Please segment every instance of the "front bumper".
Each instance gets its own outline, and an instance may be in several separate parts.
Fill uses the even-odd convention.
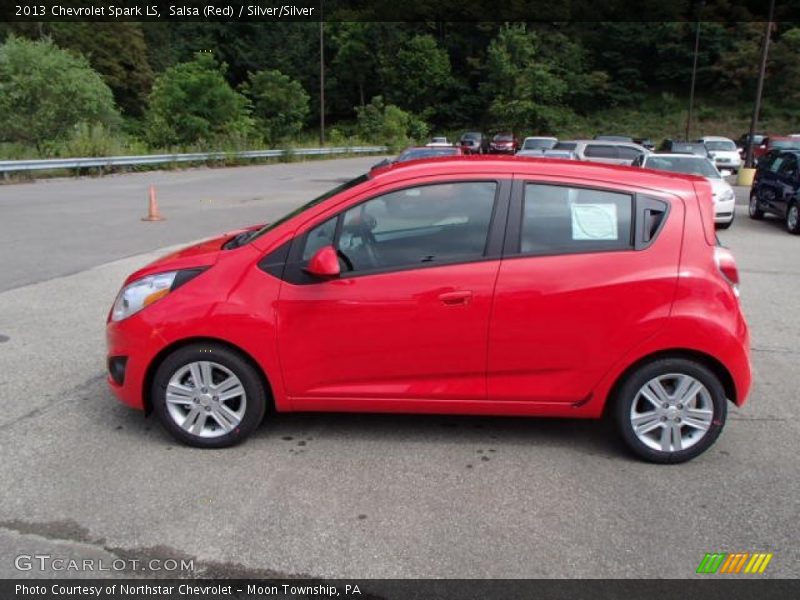
[[[119,400],[128,406],[141,410],[145,410],[145,382],[148,369],[157,355],[167,345],[159,332],[137,315],[133,315],[127,319],[117,322],[109,321],[106,328],[107,356],[108,373],[107,380],[110,389]]]
[[[726,224],[730,222],[734,219],[735,211],[735,197],[734,199],[714,202],[714,220],[715,224]]]

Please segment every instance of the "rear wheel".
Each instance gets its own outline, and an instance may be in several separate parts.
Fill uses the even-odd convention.
[[[793,202],[788,209],[786,217],[786,227],[789,233],[796,234],[800,234],[800,206],[797,202]]]
[[[714,443],[721,432],[725,422],[727,409],[724,389],[716,376],[703,365],[687,359],[669,358],[647,363],[628,376],[620,388],[616,400],[614,415],[617,426],[627,446],[642,459],[656,463],[681,463],[700,455]]]
[[[155,375],[152,388],[153,407],[163,426],[178,440],[189,445],[208,448],[219,448],[233,445],[244,439],[260,424],[266,409],[266,392],[256,369],[239,354],[223,346],[212,344],[194,344],[176,350],[163,361]]]
[[[749,215],[751,219],[757,220],[761,220],[764,216],[764,212],[759,208],[757,196],[755,192],[751,192],[749,203]]]

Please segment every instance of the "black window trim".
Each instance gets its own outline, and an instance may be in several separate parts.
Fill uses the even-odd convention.
[[[614,252],[633,252],[645,250],[651,246],[664,228],[671,211],[671,203],[649,194],[589,184],[535,179],[521,177],[514,180],[510,197],[508,226],[503,251],[503,259],[542,257],[581,254],[592,254]],[[522,231],[525,191],[527,184],[583,189],[625,195],[631,197],[631,235],[627,248],[583,248],[569,249],[550,252],[521,252]],[[665,207],[664,215],[655,231],[649,238],[645,239],[644,221],[647,210],[652,210],[661,206]]]
[[[403,185],[379,191],[355,203],[343,208],[337,207],[336,211],[311,224],[302,234],[295,235],[291,242],[285,266],[281,271],[280,278],[289,283],[300,285],[316,284],[327,281],[309,274],[303,269],[307,262],[302,259],[302,254],[306,244],[307,237],[315,228],[331,219],[337,219],[334,241],[335,246],[338,242],[345,212],[385,195],[411,188],[433,185],[465,183],[495,183],[496,187],[493,207],[487,234],[487,239],[482,256],[468,259],[458,258],[450,260],[348,272],[343,272],[336,280],[355,278],[404,271],[483,262],[501,259],[505,241],[509,209],[509,200],[513,180],[510,175],[505,177],[468,177],[455,179],[432,180],[421,182],[405,181]]]

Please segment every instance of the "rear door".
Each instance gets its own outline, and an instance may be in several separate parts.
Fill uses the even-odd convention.
[[[596,382],[622,357],[665,324],[676,288],[684,207],[680,198],[640,194],[619,186],[519,179],[514,183],[504,255],[498,276],[489,334],[488,393],[491,400],[525,401],[545,404],[579,403],[588,399]]]

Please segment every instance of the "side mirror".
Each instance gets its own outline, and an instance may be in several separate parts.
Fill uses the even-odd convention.
[[[335,278],[340,275],[340,267],[337,253],[332,245],[321,247],[312,257],[304,270],[311,275],[324,279]]]

